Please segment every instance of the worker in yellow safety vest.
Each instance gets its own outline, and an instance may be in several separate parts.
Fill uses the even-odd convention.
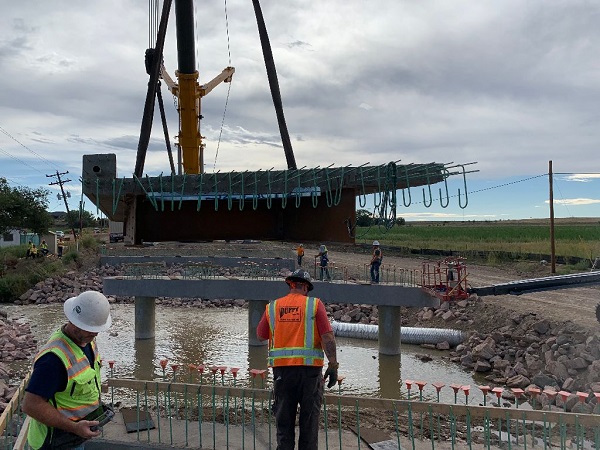
[[[93,291],[87,291],[65,301],[64,310],[68,322],[52,334],[49,340],[41,349],[35,358],[33,370],[22,404],[22,410],[32,418],[28,432],[28,446],[35,450],[42,450],[60,448],[81,450],[85,441],[100,435],[101,431],[93,428],[100,423],[95,419],[104,413],[104,407],[100,400],[100,378],[101,361],[95,340],[98,332],[105,331],[109,328],[112,322],[109,302],[103,294]]]
[[[300,405],[298,449],[309,450],[316,450],[318,446],[319,416],[322,403],[324,382],[328,380],[327,387],[332,388],[338,380],[337,372],[339,365],[337,359],[335,338],[324,306],[320,299],[308,296],[308,292],[314,290],[309,273],[299,268],[285,279],[290,289],[288,294],[269,303],[257,328],[257,336],[261,339],[269,341],[268,364],[273,369],[274,387],[274,402],[273,407],[277,431],[277,450],[295,449],[295,428],[297,407]],[[323,378],[322,371],[325,354],[328,360],[328,367]]]

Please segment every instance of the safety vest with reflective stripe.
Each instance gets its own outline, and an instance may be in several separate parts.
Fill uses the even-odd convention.
[[[90,367],[89,360],[81,348],[59,329],[50,338],[36,356],[35,362],[44,354],[51,352],[57,355],[66,368],[68,377],[66,389],[55,394],[54,399],[49,399],[50,403],[69,419],[75,421],[80,420],[100,407],[100,384],[101,380],[100,369],[100,359],[95,340],[91,343],[94,359],[94,368]],[[32,418],[28,433],[28,443],[32,448],[37,449],[42,446],[48,431],[48,427],[42,423]]]
[[[278,299],[268,304],[266,312],[270,330],[268,361],[270,367],[289,366],[324,366],[324,354],[321,343],[321,339],[316,326],[316,315],[319,298],[307,297],[300,294],[289,294],[286,296]]]

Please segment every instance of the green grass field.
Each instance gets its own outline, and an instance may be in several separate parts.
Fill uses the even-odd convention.
[[[456,224],[445,222],[421,224],[412,222],[402,226],[395,226],[388,230],[383,227],[356,228],[356,243],[369,243],[376,239],[386,246],[408,247],[414,249],[429,249],[450,250],[458,252],[486,251],[493,252],[509,252],[515,254],[551,254],[550,225],[516,223],[518,222],[476,222]],[[573,223],[555,225],[555,244],[557,256],[574,257],[590,259],[600,256],[600,225],[596,223]]]

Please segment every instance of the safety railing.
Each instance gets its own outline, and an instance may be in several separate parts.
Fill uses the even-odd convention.
[[[402,400],[371,398],[342,395],[340,381],[337,394],[325,394],[321,415],[320,436],[321,449],[368,449],[375,429],[380,443],[385,443],[387,448],[420,448],[425,445],[432,448],[554,448],[600,449],[600,418],[598,405],[594,410],[596,414],[579,414],[547,409],[525,409],[517,397],[517,407],[507,408],[501,405],[501,396],[483,406],[458,403],[449,404],[423,400],[423,383],[419,383],[419,393]],[[237,385],[224,383],[226,378],[231,379],[227,368],[213,368],[212,372],[200,377],[200,383],[190,383],[112,379],[108,382],[112,392],[136,400],[127,406],[133,411],[128,416],[142,419],[132,425],[136,431],[128,439],[151,444],[164,444],[172,446],[198,446],[202,448],[270,449],[276,447],[276,428],[271,408],[272,392],[265,377],[265,371],[256,371],[250,387]],[[148,427],[148,418],[153,418],[153,428]],[[503,389],[490,391],[492,396]]]
[[[26,432],[28,424],[28,420],[21,411],[22,400],[25,393],[25,388],[29,380],[29,374],[28,376],[21,382],[9,403],[0,417],[0,449],[7,449],[23,450],[26,446]]]
[[[516,401],[515,407],[505,407],[501,388],[479,387],[483,395],[483,404],[469,404],[470,386],[450,385],[454,392],[454,403],[439,403],[439,393],[445,385],[432,382],[438,397],[424,394],[425,382],[406,380],[407,394],[404,399],[383,399],[343,395],[342,377],[334,391],[324,396],[319,435],[321,449],[368,449],[375,441],[387,448],[409,449],[428,448],[460,449],[485,448],[520,448],[600,449],[600,417],[599,394],[578,393],[582,404],[587,402],[591,413],[574,413],[542,405],[542,397],[569,396],[568,392],[511,389]],[[162,360],[163,381],[112,378],[114,362],[110,361],[110,375],[104,400],[120,407],[116,422],[105,426],[101,439],[131,444],[163,445],[167,447],[194,447],[220,449],[270,449],[276,447],[276,427],[271,407],[273,396],[266,370],[251,369],[249,381],[238,382],[238,368],[196,366],[190,365],[186,374],[182,369],[177,380],[179,365],[171,364],[168,375],[166,360]],[[24,380],[0,418],[0,449],[26,449],[27,420],[20,410],[27,380]],[[464,403],[458,399],[458,393],[464,396]],[[595,401],[589,402],[589,397],[595,397]]]

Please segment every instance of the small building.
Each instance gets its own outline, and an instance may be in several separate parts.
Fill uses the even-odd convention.
[[[21,245],[21,239],[19,230],[13,230],[6,231],[6,233],[0,234],[0,248],[15,246]]]

